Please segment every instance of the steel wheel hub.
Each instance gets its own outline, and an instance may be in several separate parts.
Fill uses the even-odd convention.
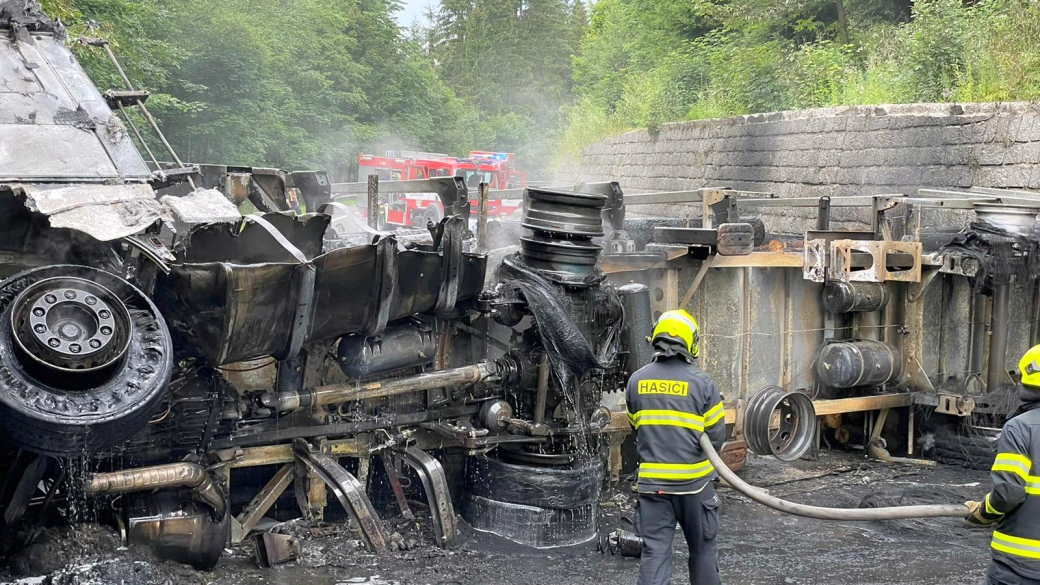
[[[107,289],[88,280],[70,277],[58,277],[39,281],[28,287],[15,299],[11,317],[11,325],[20,359],[26,367],[38,374],[49,372],[53,374],[78,375],[101,372],[120,362],[125,355],[129,344],[131,323],[129,312],[121,301]]]

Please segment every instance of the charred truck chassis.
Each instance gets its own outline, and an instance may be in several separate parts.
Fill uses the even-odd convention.
[[[724,390],[731,441],[722,454],[733,468],[742,465],[746,447],[787,460],[800,455],[826,432],[841,442],[860,442],[873,456],[889,457],[883,432],[895,409],[921,407],[972,419],[1007,412],[1006,357],[1040,340],[1035,219],[1040,197],[1021,193],[920,193],[916,196],[786,199],[722,189],[625,195],[616,182],[526,189],[522,225],[488,224],[485,187],[473,195],[458,178],[391,183],[387,189],[440,195],[447,217],[424,232],[397,234],[376,231],[380,184],[330,185],[326,174],[205,166],[145,164],[112,110],[134,105],[144,111],[145,91],[97,92],[60,42],[61,30],[37,17],[0,23],[0,51],[16,53],[37,72],[1,71],[30,85],[0,96],[0,130],[16,149],[0,162],[0,450],[8,467],[0,485],[1,544],[7,552],[69,509],[120,526],[128,541],[152,544],[161,555],[205,568],[217,562],[227,542],[242,542],[265,515],[323,520],[331,491],[369,549],[382,553],[396,544],[379,517],[393,507],[413,518],[406,492],[422,493],[429,505],[435,543],[447,547],[457,538],[456,507],[472,526],[536,547],[584,542],[596,537],[599,488],[622,472],[621,442],[630,432],[619,397],[629,374],[651,360],[647,335],[660,312],[681,306],[697,315],[703,328],[702,363]],[[816,208],[818,217],[802,238],[767,234],[761,211],[776,206]],[[701,209],[694,221],[628,219],[627,206],[686,203]],[[848,207],[868,215],[870,230],[830,230],[831,209]],[[935,228],[928,220],[938,207],[976,214],[965,229]],[[494,230],[518,231],[518,250],[487,250]],[[366,194],[369,219],[358,219],[336,194]],[[79,148],[71,162],[29,147],[44,144]],[[958,314],[973,325],[964,336],[943,323]],[[297,192],[311,214],[289,213],[289,192]],[[235,207],[247,199],[264,213],[241,217]],[[39,112],[29,116],[24,99],[43,96]],[[75,506],[81,498],[107,499],[110,506]],[[470,231],[471,196],[477,201],[476,238]],[[914,419],[911,413],[906,451],[914,451]],[[1011,319],[1025,305],[1031,319]],[[113,57],[105,42],[85,39]]]

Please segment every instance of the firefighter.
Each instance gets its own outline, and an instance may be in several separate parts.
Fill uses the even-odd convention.
[[[716,540],[720,502],[715,490],[716,472],[699,445],[699,435],[706,431],[716,449],[721,450],[725,437],[725,413],[718,387],[709,375],[698,367],[696,360],[699,356],[698,324],[686,311],[673,310],[663,313],[654,328],[651,340],[654,348],[653,361],[633,374],[628,382],[626,395],[630,421],[635,429],[639,459],[636,528],[644,542],[638,581],[639,585],[667,585],[670,581],[672,570],[672,543],[677,522],[681,527],[688,545],[690,582],[697,585],[716,585],[721,583],[717,560]]]
[[[1022,404],[1005,423],[997,444],[997,453],[992,469],[993,490],[986,495],[982,502],[966,502],[970,512],[967,519],[971,524],[982,526],[995,525],[991,543],[992,559],[987,572],[986,583],[990,585],[1040,585],[1040,474],[1040,455],[1040,344],[1026,352],[1019,364],[1022,377],[1019,391]]]

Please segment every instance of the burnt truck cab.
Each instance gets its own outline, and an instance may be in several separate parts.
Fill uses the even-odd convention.
[[[599,489],[605,475],[600,435],[613,419],[600,399],[624,386],[625,377],[648,359],[650,289],[641,285],[614,287],[599,268],[604,206],[622,196],[616,184],[599,185],[611,194],[530,189],[526,198],[523,246],[492,273],[488,252],[469,229],[470,201],[465,183],[457,177],[426,179],[422,186],[438,195],[446,216],[419,234],[394,234],[359,223],[345,234],[333,222],[333,211],[354,212],[335,200],[326,173],[209,165],[183,170],[145,163],[118,111],[143,99],[142,92],[99,92],[66,46],[63,31],[29,3],[0,1],[0,453],[9,463],[0,494],[0,554],[26,543],[24,526],[61,520],[60,502],[108,498],[92,519],[124,527],[127,542],[150,544],[164,556],[205,568],[217,563],[227,542],[240,543],[291,486],[297,505],[280,513],[321,520],[328,493],[335,494],[370,550],[385,552],[392,544],[367,495],[370,461],[381,460],[403,514],[410,514],[399,476],[411,467],[430,506],[436,544],[449,547],[458,535],[450,485],[462,486],[462,513],[474,526],[537,547],[588,541],[595,535]],[[70,460],[83,470],[73,482],[63,480]],[[237,207],[248,200],[259,212],[242,217]],[[508,510],[516,522],[495,520]]]
[[[127,130],[66,47],[62,27],[22,3],[3,3],[0,15],[0,275],[5,278],[0,286],[0,410],[4,436],[19,447],[43,453],[60,454],[110,446],[124,440],[150,417],[161,400],[172,371],[173,350],[170,335],[154,304],[135,282],[148,275],[130,239],[139,242],[165,213],[149,184],[152,173],[129,138]]]

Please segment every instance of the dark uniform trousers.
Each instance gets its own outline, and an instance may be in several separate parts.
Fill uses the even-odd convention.
[[[1029,579],[1021,576],[1016,573],[1007,566],[995,560],[990,563],[983,585],[1040,585],[1040,580]]]
[[[662,357],[634,373],[629,380],[626,397],[630,421],[635,429],[640,463],[637,475],[637,490],[640,494],[636,528],[645,543],[640,563],[639,585],[668,585],[672,570],[672,549],[676,523],[682,527],[690,552],[691,585],[719,585],[721,581],[717,564],[716,535],[718,531],[720,501],[714,490],[715,469],[699,444],[700,434],[706,435],[716,450],[722,450],[726,433],[724,404],[715,381],[695,364],[680,358]]]
[[[710,482],[698,494],[639,494],[636,527],[644,542],[638,581],[639,585],[669,585],[672,572],[672,549],[676,523],[681,526],[689,549],[689,569],[691,585],[721,585],[721,579],[717,562],[716,538],[719,526],[720,499],[715,490],[714,483]]]

